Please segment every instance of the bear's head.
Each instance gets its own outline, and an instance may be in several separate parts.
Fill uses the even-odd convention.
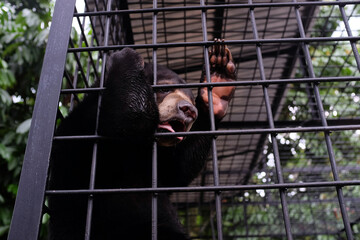
[[[169,88],[165,89],[160,89],[156,91],[156,99],[159,111],[160,122],[158,126],[158,132],[186,132],[190,130],[198,115],[198,111],[195,105],[195,99],[191,89],[185,88]],[[187,83],[175,73],[168,69],[160,66],[158,68],[157,81],[157,85],[172,84],[183,84]],[[163,136],[158,139],[159,146],[173,146],[185,139],[181,136]]]

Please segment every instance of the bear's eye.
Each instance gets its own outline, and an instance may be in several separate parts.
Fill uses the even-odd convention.
[[[158,89],[157,88],[156,93],[165,94],[167,94],[173,91],[171,90],[173,89]]]

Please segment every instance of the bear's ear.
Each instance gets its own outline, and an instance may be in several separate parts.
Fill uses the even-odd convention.
[[[111,54],[109,59],[108,66],[109,64],[109,69],[110,71],[114,70],[111,68],[115,67],[117,70],[119,66],[129,66],[137,68],[144,68],[144,62],[141,56],[134,50],[129,48],[125,48],[120,51],[117,51]]]
[[[144,75],[146,80],[149,85],[152,85],[154,82],[153,69],[153,65],[154,64],[144,63]]]
[[[113,76],[118,76],[130,70],[135,71],[143,71],[144,67],[144,62],[142,57],[134,50],[129,48],[125,48],[120,51],[119,51],[114,52],[108,57],[106,67],[105,79],[109,79],[107,78]]]
[[[107,57],[107,62],[105,68],[105,82],[106,82],[108,78],[110,73],[112,70],[114,65],[114,61],[115,57],[114,56],[116,52],[115,52],[111,54]]]
[[[109,57],[108,55],[107,62],[105,68],[105,82],[108,78],[108,77],[110,70],[111,69],[113,64],[111,63],[113,62],[112,59],[112,55],[110,55]]]

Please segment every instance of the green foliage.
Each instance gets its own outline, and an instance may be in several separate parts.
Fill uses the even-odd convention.
[[[54,6],[54,1],[42,0],[31,0],[27,1],[17,0],[6,0],[0,3],[0,116],[0,230],[0,240],[5,239],[9,229],[12,212],[17,192],[18,184],[27,138],[31,123],[31,118],[34,105],[37,86],[50,27],[52,11]],[[74,73],[78,73],[78,79],[76,87],[85,87],[85,76],[89,74],[89,86],[96,80],[94,68],[88,67],[89,59],[88,53],[79,53],[78,57],[83,67],[84,72],[79,71],[74,53],[67,56],[66,70],[71,78],[74,78]],[[62,102],[59,107],[60,112],[66,117],[70,106],[69,96],[61,95]],[[78,47],[80,35],[77,30],[73,27],[71,34],[74,46]],[[91,30],[87,24],[85,31],[89,42]],[[91,56],[96,63],[99,55],[95,52]],[[44,214],[43,223],[48,223],[49,216]],[[43,236],[46,229],[42,228],[40,235]],[[68,82],[64,79],[64,86],[68,87]],[[79,94],[77,98],[82,99],[84,94]],[[101,61],[96,64],[101,67]],[[85,47],[84,40],[81,45]]]
[[[335,8],[332,6],[323,6],[319,8],[318,19],[316,22],[314,26],[315,29],[318,29],[322,31],[317,31],[314,33],[314,37],[330,37],[336,29],[338,26],[340,22],[340,16],[341,16],[339,8]]]
[[[53,4],[48,1],[9,1],[5,0],[0,2],[0,111],[0,218],[0,239],[5,239],[9,228],[14,203],[17,191],[18,182],[28,133],[31,121],[31,116],[34,104],[37,85],[40,73],[51,17],[51,11]]]

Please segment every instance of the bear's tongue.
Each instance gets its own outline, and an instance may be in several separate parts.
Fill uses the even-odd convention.
[[[169,123],[161,123],[163,124],[159,124],[158,127],[159,128],[167,130],[170,132],[176,133],[175,132],[175,131]],[[182,138],[184,137],[180,136],[175,137],[181,141],[184,139]]]

